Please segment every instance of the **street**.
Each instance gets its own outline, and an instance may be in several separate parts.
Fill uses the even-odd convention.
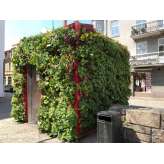
[[[50,138],[47,134],[40,133],[37,127],[37,125],[29,124],[26,123],[22,124],[15,122],[16,121],[12,118],[10,118],[11,106],[11,94],[6,94],[5,97],[0,99],[0,143],[45,143],[50,142],[55,143],[60,142],[59,140]]]
[[[56,138],[51,138],[46,134],[40,133],[36,124],[30,124],[26,123],[22,124],[18,123],[12,118],[10,117],[11,107],[11,94],[7,94],[5,97],[0,99],[0,143],[58,143],[62,142],[60,141]],[[82,143],[95,143],[96,141],[96,134],[94,133],[87,137],[82,138],[79,142]]]
[[[5,119],[10,117],[11,107],[11,97],[8,93],[7,97],[6,95],[5,98],[0,98],[0,120]]]

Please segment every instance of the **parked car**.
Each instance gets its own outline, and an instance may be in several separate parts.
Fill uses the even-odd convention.
[[[7,85],[4,87],[4,91],[7,92],[13,92],[13,88],[12,85]]]

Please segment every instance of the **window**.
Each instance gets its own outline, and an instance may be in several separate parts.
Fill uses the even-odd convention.
[[[5,58],[7,58],[7,52],[5,52]]]
[[[136,20],[136,25],[142,24],[146,23],[146,20]]]
[[[159,51],[164,51],[164,38],[160,38],[158,41],[158,47]]]
[[[136,27],[139,29],[146,28],[146,20],[136,20]]]
[[[157,20],[158,24],[159,27],[163,27],[164,25],[164,20]]]
[[[104,21],[102,20],[97,20],[96,23],[96,30],[97,32],[104,33]]]
[[[4,77],[4,85],[6,85],[6,77]]]
[[[11,71],[11,63],[9,61],[9,71]]]
[[[144,42],[140,42],[136,43],[136,54],[143,54],[147,52],[147,43],[145,40]]]
[[[120,31],[119,27],[120,29],[119,25],[119,21],[115,20],[113,21],[111,21],[111,35],[112,37],[116,37],[120,35]]]
[[[8,77],[8,85],[11,85],[12,84],[12,80],[11,77]]]
[[[9,63],[5,63],[5,71],[9,71]]]

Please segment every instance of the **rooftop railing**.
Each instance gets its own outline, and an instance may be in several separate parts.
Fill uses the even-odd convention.
[[[164,30],[164,24],[163,20],[155,20],[157,21],[153,21],[145,23],[139,24],[132,26],[131,31],[131,36],[133,37],[145,34],[146,33],[152,33],[158,31]]]
[[[130,57],[130,63],[132,66],[147,65],[161,64],[163,63],[164,65],[164,51],[160,51],[156,52],[146,53],[145,54],[133,56]]]

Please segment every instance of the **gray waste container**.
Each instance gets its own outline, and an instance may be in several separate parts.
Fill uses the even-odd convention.
[[[102,111],[97,114],[97,142],[100,143],[121,143],[123,142],[122,128],[121,116],[120,112],[114,111]]]

